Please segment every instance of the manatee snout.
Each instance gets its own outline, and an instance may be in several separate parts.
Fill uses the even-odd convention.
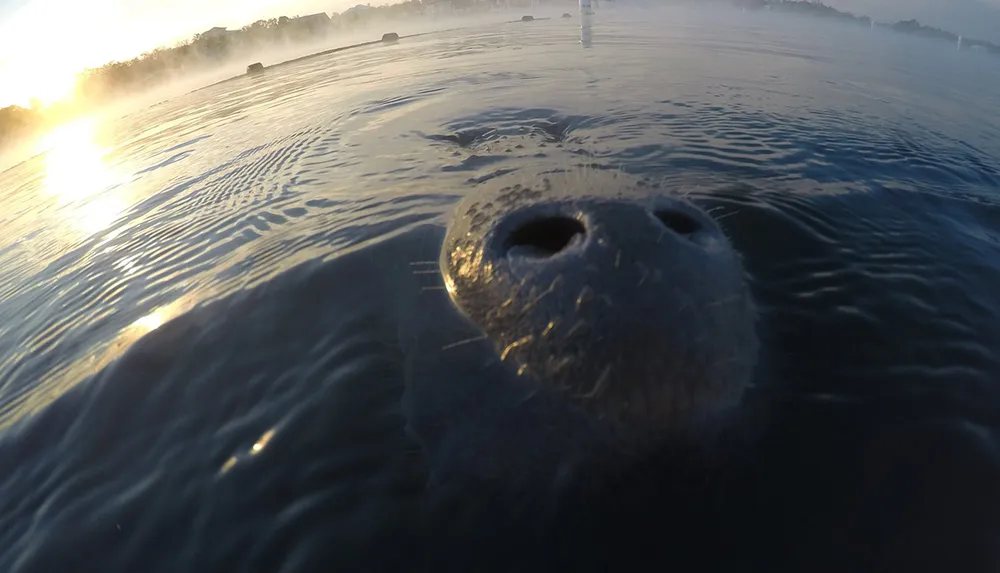
[[[754,308],[739,257],[714,219],[690,201],[609,176],[586,190],[546,182],[535,188],[516,185],[466,199],[459,207],[443,245],[440,264],[451,300],[495,343],[496,352],[514,371],[546,389],[555,392],[602,423],[629,430],[676,435],[698,430],[737,406],[752,377],[758,351]]]

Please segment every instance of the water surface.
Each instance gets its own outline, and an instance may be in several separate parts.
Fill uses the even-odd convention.
[[[774,481],[754,502],[773,511],[745,555],[747,568],[801,529],[796,546],[769,565],[830,571],[933,562],[900,555],[917,540],[936,538],[940,556],[967,559],[969,570],[996,565],[1000,465],[995,432],[1000,419],[1000,161],[1000,62],[987,54],[958,52],[940,43],[806,19],[760,14],[676,10],[648,12],[600,10],[582,44],[580,17],[478,26],[306,60],[177,97],[109,123],[77,122],[51,134],[49,151],[0,173],[0,269],[0,539],[0,570],[9,571],[306,571],[365,563],[400,566],[419,556],[445,569],[454,551],[517,561],[505,538],[469,534],[457,545],[445,533],[484,524],[487,509],[461,510],[423,494],[420,454],[403,434],[397,402],[406,355],[396,324],[407,301],[434,292],[435,277],[413,272],[435,254],[454,202],[480,185],[530,181],[571,169],[615,169],[687,196],[712,210],[745,258],[751,285],[763,311],[766,364],[753,399],[774,409],[759,464]],[[88,380],[148,333],[143,352]]]

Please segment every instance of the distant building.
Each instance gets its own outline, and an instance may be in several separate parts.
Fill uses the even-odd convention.
[[[221,58],[225,56],[229,53],[234,37],[240,33],[236,31],[230,31],[223,27],[214,27],[198,35],[193,45],[198,52],[206,56],[214,58]]]
[[[333,20],[325,13],[317,13],[304,16],[291,18],[284,16],[278,17],[278,28],[284,31],[284,33],[292,37],[296,37],[323,35],[327,34],[333,26]]]
[[[332,21],[328,14],[322,13],[312,14],[291,19],[288,24],[294,28],[296,32],[311,35],[325,34],[329,31],[332,25]]]
[[[453,12],[453,5],[452,0],[425,0],[422,4],[426,14],[431,15],[435,15],[449,13]]]
[[[360,13],[367,12],[373,8],[369,4],[359,4],[346,10],[343,14],[343,16],[354,15],[359,15]]]
[[[505,8],[520,7],[518,8],[532,7],[536,5],[536,2],[533,0],[501,0],[502,4],[501,5]]]
[[[236,33],[235,31],[230,31],[224,27],[214,27],[200,34],[199,37],[205,40],[211,40],[227,38]]]
[[[368,13],[374,9],[368,4],[359,4],[346,10],[341,15],[342,21],[347,22],[357,21],[372,16]]]

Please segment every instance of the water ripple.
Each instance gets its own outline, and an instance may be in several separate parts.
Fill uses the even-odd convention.
[[[740,251],[760,311],[765,360],[751,397],[773,408],[760,462],[774,464],[760,496],[734,496],[790,523],[786,532],[737,527],[765,549],[799,530],[836,532],[836,547],[875,547],[839,511],[860,507],[875,525],[901,519],[864,496],[897,491],[895,449],[908,453],[909,477],[929,489],[947,468],[976,467],[986,484],[1000,481],[1000,302],[1000,145],[995,80],[954,51],[846,28],[837,32],[767,23],[750,14],[715,20],[682,9],[671,22],[637,21],[609,7],[589,50],[581,48],[579,22],[558,20],[475,28],[297,61],[256,79],[241,78],[165,101],[107,125],[92,148],[109,177],[92,183],[85,197],[49,189],[50,151],[0,173],[6,209],[0,215],[0,468],[0,571],[263,571],[356,568],[359,559],[397,569],[440,551],[476,564],[489,554],[516,570],[518,550],[483,546],[531,528],[501,524],[506,506],[482,511],[426,496],[423,458],[405,434],[399,404],[405,347],[400,324],[405,309],[440,294],[409,264],[436,260],[443,225],[455,201],[480,184],[518,182],[573,171],[617,170],[706,206]],[[787,558],[819,563],[829,541],[807,540]],[[969,478],[970,495],[986,505],[1000,498],[990,487]],[[962,519],[932,519],[956,529],[982,523],[963,513]],[[638,535],[628,520],[612,520],[617,528]],[[95,209],[99,225],[78,224]],[[947,87],[933,71],[949,70]]]

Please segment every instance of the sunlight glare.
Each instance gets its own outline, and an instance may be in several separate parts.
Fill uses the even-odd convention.
[[[113,223],[117,220],[127,207],[126,203],[117,196],[106,196],[88,202],[77,211],[79,215],[75,222],[78,229],[89,235],[108,228]]]
[[[155,310],[133,322],[127,330],[130,335],[136,335],[141,336],[159,328],[164,324],[176,317],[186,312],[195,305],[197,299],[190,297],[183,297],[172,302],[157,308]],[[129,264],[130,269],[134,264]]]
[[[96,124],[92,118],[84,118],[54,129],[42,142],[42,147],[45,151],[45,192],[57,200],[60,207],[68,208],[72,226],[89,235],[106,228],[112,224],[125,209],[126,205],[122,198],[112,194],[110,190],[118,181],[104,161],[105,151],[95,141]]]
[[[275,433],[275,429],[271,429],[266,432],[255,442],[251,448],[250,454],[253,455],[259,454],[267,445],[273,437]]]
[[[155,330],[161,326],[172,317],[172,313],[174,309],[171,308],[172,304],[159,308],[153,312],[135,321],[132,325],[134,328],[144,334]]]
[[[78,82],[78,74],[67,70],[61,72],[57,70],[50,69],[43,73],[37,72],[30,75],[24,75],[13,73],[5,74],[10,78],[7,83],[5,92],[1,94],[4,101],[25,107],[31,106],[34,101],[38,101],[45,107],[61,102],[72,101]]]

